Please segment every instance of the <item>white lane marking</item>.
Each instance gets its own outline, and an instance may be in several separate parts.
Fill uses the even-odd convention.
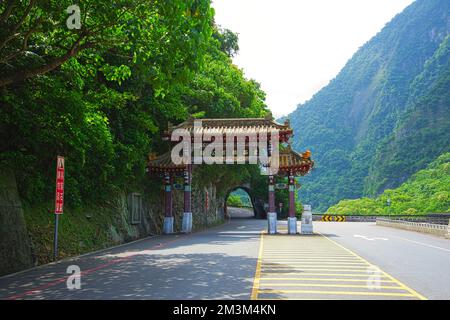
[[[396,236],[393,237],[395,237],[402,240],[414,243],[425,246],[441,250],[445,251],[450,252],[450,249],[440,247],[431,245],[425,243],[412,240]]]
[[[390,239],[387,238],[380,238],[378,237],[370,238],[366,236],[362,235],[354,235],[355,238],[361,238],[369,241],[380,240],[386,241]]]

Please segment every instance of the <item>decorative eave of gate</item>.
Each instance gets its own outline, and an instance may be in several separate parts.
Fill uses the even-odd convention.
[[[149,155],[149,160],[147,166],[147,172],[155,174],[174,173],[180,173],[186,171],[186,164],[180,164],[178,165],[173,163],[171,157],[171,153],[170,151],[158,156],[153,153]]]
[[[309,150],[301,154],[296,152],[292,150],[289,144],[284,150],[280,150],[279,155],[279,173],[287,175],[302,176],[306,175],[312,170],[314,166],[314,162],[311,158],[311,154]]]
[[[279,174],[299,176],[303,176],[309,173],[314,166],[314,161],[310,159],[311,153],[307,151],[301,154],[294,151],[289,145],[287,148],[279,151]],[[172,162],[171,157],[171,152],[168,152],[162,155],[158,156],[154,154],[150,154],[147,168],[149,173],[157,174],[170,173],[180,173],[186,171],[186,164],[181,164],[177,165]]]

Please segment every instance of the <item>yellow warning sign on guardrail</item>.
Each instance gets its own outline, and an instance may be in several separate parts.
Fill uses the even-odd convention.
[[[346,221],[346,217],[344,216],[340,216],[324,215],[323,217],[322,215],[321,221],[326,222],[344,222]]]

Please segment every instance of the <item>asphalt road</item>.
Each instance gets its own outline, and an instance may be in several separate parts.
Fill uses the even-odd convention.
[[[267,226],[264,220],[238,218],[218,227],[188,235],[157,236],[92,254],[39,267],[20,273],[0,278],[0,299],[421,299],[450,299],[450,241],[429,235],[377,226],[372,223],[335,223],[315,222],[315,236],[264,235],[260,232]],[[66,283],[69,275],[66,270],[72,264],[81,268],[81,289],[68,290]],[[285,223],[280,221],[280,229],[283,233]]]

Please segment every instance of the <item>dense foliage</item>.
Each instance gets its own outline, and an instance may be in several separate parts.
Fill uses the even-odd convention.
[[[417,0],[396,17],[377,35],[357,51],[338,75],[309,101],[299,106],[289,117],[296,133],[293,146],[299,150],[310,148],[317,165],[312,174],[302,179],[303,186],[299,194],[303,202],[312,204],[314,210],[323,211],[340,200],[377,195],[385,189],[397,187],[412,174],[423,168],[439,155],[450,150],[450,61],[449,32],[450,2],[445,0]]]
[[[353,200],[344,200],[333,206],[328,209],[327,213],[334,214],[368,215],[377,214],[415,214],[438,213],[450,212],[450,153],[446,153],[430,164],[427,168],[416,173],[406,182],[396,189],[387,189],[382,194],[375,198],[364,198]],[[389,198],[391,202],[390,207],[386,205]]]
[[[15,172],[23,199],[32,204],[52,200],[54,185],[54,171],[56,155],[64,155],[66,159],[66,200],[68,206],[75,207],[106,200],[116,191],[140,187],[148,181],[145,176],[145,165],[150,152],[162,153],[167,146],[159,140],[161,131],[167,129],[168,122],[179,123],[191,115],[195,117],[259,117],[267,114],[263,92],[255,81],[245,79],[242,71],[232,64],[231,57],[238,49],[237,36],[228,30],[220,30],[214,24],[213,17],[214,13],[209,0],[146,1],[142,0],[83,1],[81,5],[82,29],[68,29],[66,25],[68,1],[31,1],[1,1],[0,6],[0,135],[0,164],[12,168]],[[213,181],[219,180],[224,172],[216,170],[208,176],[208,169],[203,174]],[[249,176],[248,169],[234,172],[237,181]]]

